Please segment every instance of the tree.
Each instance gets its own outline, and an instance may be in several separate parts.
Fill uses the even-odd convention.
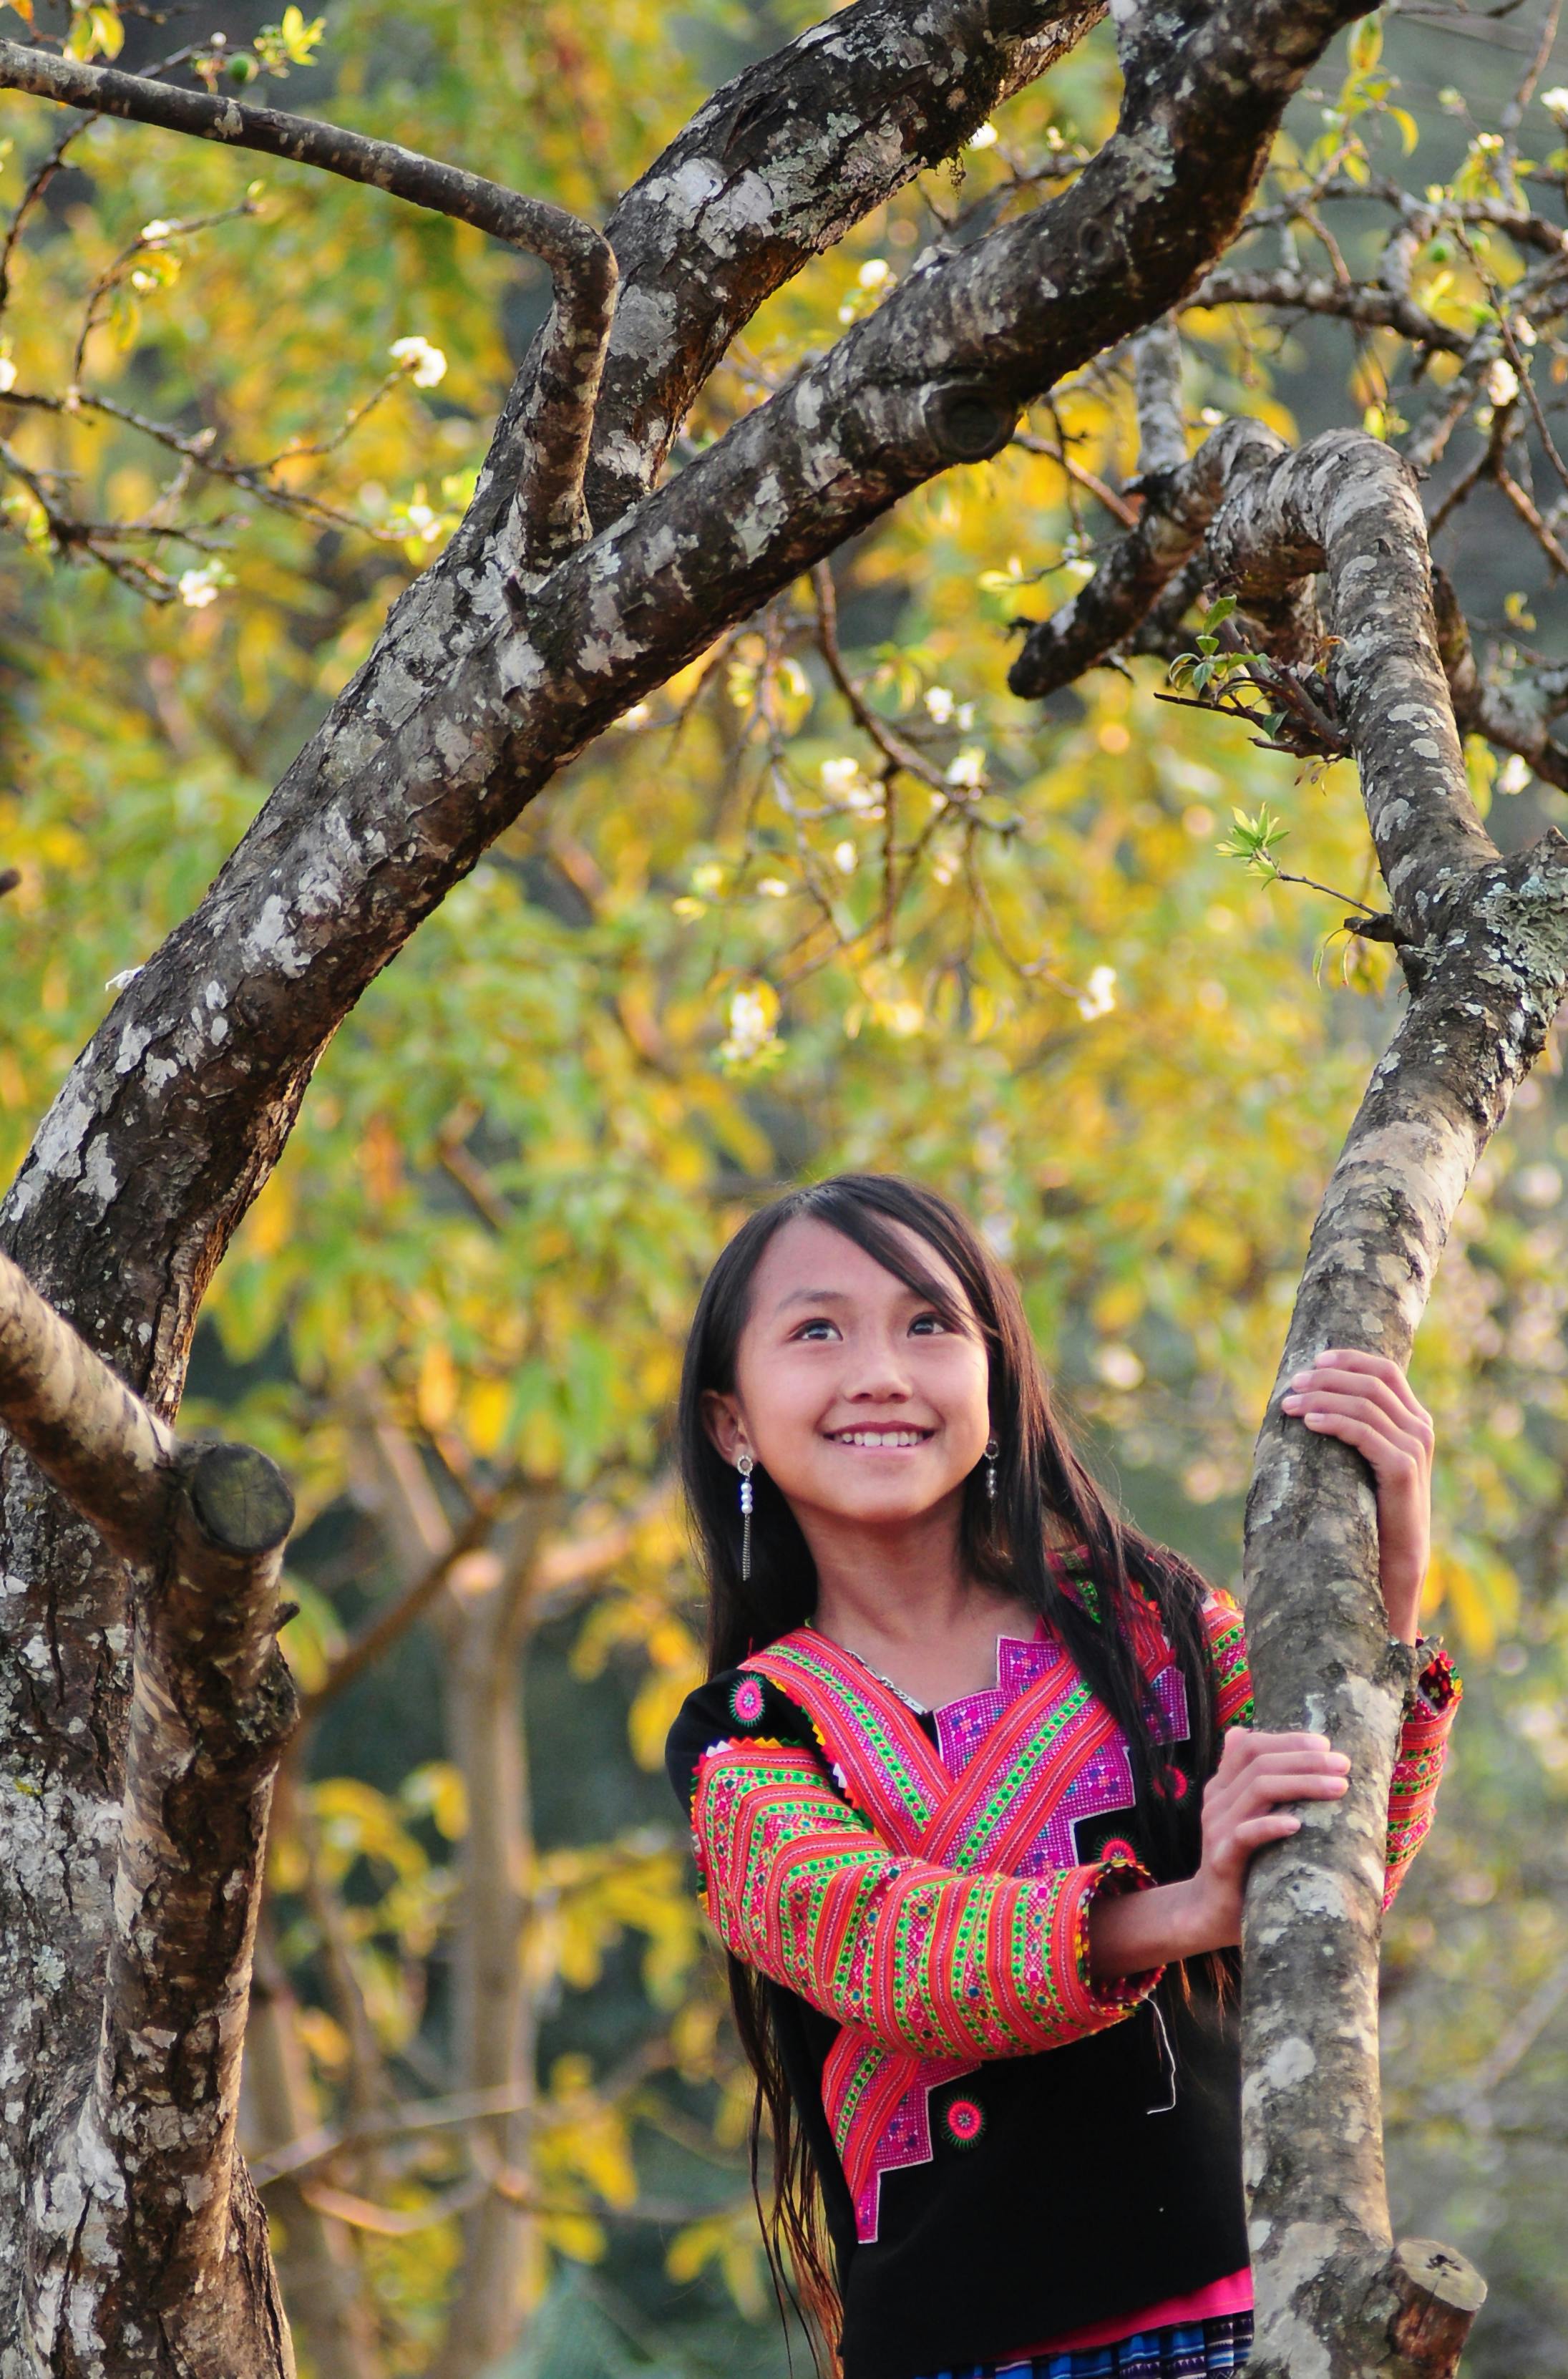
[[[1561,246],[1519,197],[1513,127],[1428,217],[1393,194],[1398,229],[1384,283],[1204,276],[1237,234],[1286,100],[1349,10],[1122,12],[1122,117],[1092,156],[1045,163],[1058,194],[923,265],[841,341],[658,484],[681,420],[741,327],[793,271],[1087,31],[1090,11],[943,9],[923,33],[865,0],[721,92],[620,204],[602,238],[531,200],[214,96],[7,46],[0,74],[20,88],[355,174],[530,245],[552,264],[557,307],[522,372],[462,527],[414,588],[194,915],[138,972],[59,1095],[7,1202],[7,1240],[28,1274],[157,1414],[173,1414],[202,1290],[285,1141],[324,1043],[369,981],[563,762],[928,477],[1004,449],[1021,407],[1180,303],[1320,308],[1461,362],[1434,419],[1452,427],[1485,383],[1494,417],[1478,471],[1556,534],[1516,474],[1531,399],[1519,324],[1550,333],[1553,280],[1497,296],[1502,244]],[[1357,757],[1391,908],[1357,929],[1399,955],[1413,997],[1332,1182],[1286,1352],[1351,1334],[1403,1358],[1465,1180],[1556,1012],[1566,966],[1554,846],[1500,861],[1472,809],[1453,714],[1551,776],[1551,673],[1486,684],[1451,609],[1430,607],[1424,523],[1396,454],[1368,429],[1286,453],[1248,423],[1221,428],[1189,461],[1173,431],[1168,335],[1140,349],[1146,473],[1137,488],[1102,492],[1127,529],[1076,604],[1027,639],[1016,682],[1042,694],[1124,646],[1182,652],[1182,623],[1208,585],[1225,585],[1183,679],[1211,708],[1257,707],[1276,747]],[[1264,2368],[1391,2368],[1390,2325],[1443,2296],[1390,2256],[1369,2032],[1375,1937],[1369,1852],[1401,1690],[1376,1625],[1369,1504],[1354,1462],[1287,1440],[1276,1419],[1263,1437],[1248,1557],[1264,1716],[1281,1723],[1309,1709],[1360,1755],[1348,1820],[1268,1862],[1248,1902],[1251,2100]],[[42,2368],[200,2367],[209,2349],[181,2263],[221,2205],[247,2247],[224,2274],[220,2350],[235,2370],[283,2368],[274,2300],[227,2120],[198,2153],[158,2137],[77,2180],[110,2095],[140,2119],[175,2076],[89,2077],[82,2045],[125,2022],[103,1891],[126,1745],[125,1682],[101,1659],[133,1597],[125,1572],[15,1458],[6,1568],[37,1601],[28,1634],[57,1663],[55,1705],[18,1718],[16,1745],[41,1816],[27,1903],[9,1939],[26,1970],[8,1998],[29,2059],[40,2057],[36,1962],[42,1935],[78,1943],[49,2089],[23,2108],[18,2166],[41,2210],[16,2242],[16,2349]],[[818,649],[891,787],[911,778],[953,806],[980,781],[931,764],[863,698],[838,648],[830,576],[815,578]],[[1277,220],[1308,223],[1363,159],[1357,118],[1388,110],[1365,36],[1326,154],[1289,169]],[[37,534],[168,591],[134,559],[134,524],[77,519],[49,470],[22,464]],[[243,1860],[180,1859],[212,1907],[254,1913],[260,1869],[252,1835]],[[1408,282],[1445,235],[1463,246],[1474,278],[1442,303]],[[1461,2287],[1452,2322],[1400,2347],[1411,2367],[1449,2369],[1466,2324]],[[175,2162],[187,2207],[154,2245],[140,2228],[164,2156]],[[484,1588],[473,1643],[513,1618],[528,1558]],[[772,1020],[760,989],[742,987],[730,1028],[739,1058],[766,1046]],[[213,2002],[245,1987],[246,1928],[196,1978]],[[1322,2136],[1313,2114],[1325,2103],[1359,2110],[1352,2138]],[[1327,1894],[1343,1919],[1323,1947],[1299,1919]],[[263,499],[301,503],[280,473],[235,471]],[[1264,819],[1237,830],[1260,865],[1275,864]],[[193,1982],[150,1961],[142,1993]],[[142,2011],[139,2041],[172,2027]]]

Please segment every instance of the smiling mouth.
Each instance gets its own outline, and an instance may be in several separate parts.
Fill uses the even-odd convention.
[[[932,1430],[899,1429],[855,1430],[828,1433],[828,1442],[858,1450],[893,1451],[898,1450],[911,1450],[927,1442],[935,1433]]]

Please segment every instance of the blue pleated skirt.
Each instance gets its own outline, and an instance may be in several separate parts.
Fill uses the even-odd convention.
[[[1253,2317],[1248,2312],[1141,2333],[1106,2345],[1037,2356],[1033,2360],[1004,2365],[971,2366],[930,2375],[930,2379],[1213,2379],[1240,2371],[1247,2361],[1253,2337]]]

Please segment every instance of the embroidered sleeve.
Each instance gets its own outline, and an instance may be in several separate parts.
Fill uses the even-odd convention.
[[[1391,1786],[1383,1906],[1390,1907],[1410,1863],[1429,1829],[1455,1710],[1464,1691],[1446,1648],[1421,1643],[1424,1663],[1406,1707]],[[1222,1732],[1233,1725],[1251,1723],[1253,1697],[1241,1612],[1232,1597],[1221,1589],[1211,1589],[1203,1608],[1215,1678],[1218,1725]]]
[[[1146,1887],[1153,1878],[1129,1858],[1070,1868],[1029,1882],[998,1874],[964,1874],[890,1852],[861,1814],[835,1793],[812,1753],[796,1745],[729,1740],[711,1745],[698,1766],[692,1817],[697,1856],[710,1917],[729,1950],[844,2024],[852,2024],[889,2050],[925,2057],[1004,2058],[1061,2046],[1119,2022],[1154,1988],[1158,1971],[1104,1985],[1092,1981],[1089,1969],[1088,1914],[1098,1893]]]
[[[1392,1904],[1410,1863],[1430,1828],[1439,1782],[1446,1760],[1449,1738],[1463,1686],[1445,1647],[1418,1642],[1425,1660],[1406,1706],[1391,1789],[1384,1909]]]

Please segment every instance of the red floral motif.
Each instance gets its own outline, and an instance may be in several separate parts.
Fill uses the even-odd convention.
[[[733,1717],[738,1723],[748,1726],[754,1725],[761,1720],[765,1708],[764,1687],[754,1675],[744,1675],[738,1681],[731,1693],[730,1705]]]
[[[949,2137],[955,2144],[963,2147],[973,2145],[983,2133],[985,2120],[983,2111],[975,2100],[964,2096],[950,2100],[944,2113],[943,2119]]]

